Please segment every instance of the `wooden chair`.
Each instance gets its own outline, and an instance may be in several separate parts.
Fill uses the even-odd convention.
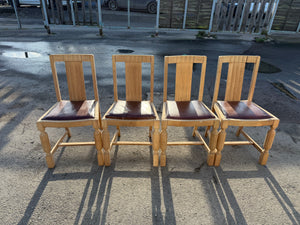
[[[221,121],[221,129],[219,133],[217,145],[217,152],[215,162],[215,166],[219,166],[221,159],[221,152],[225,144],[226,145],[253,145],[260,153],[259,163],[262,165],[266,165],[270,149],[272,145],[275,135],[275,130],[278,126],[280,120],[253,102],[252,101],[260,60],[260,56],[220,56],[218,62],[217,72],[212,106],[212,110],[217,114]],[[270,130],[268,131],[262,149],[243,129],[243,127],[258,127],[260,126],[270,126]],[[251,81],[247,100],[241,100],[241,96],[246,63],[253,64],[252,78]],[[225,97],[223,101],[218,101],[219,88],[221,76],[222,66],[224,63],[228,63],[227,79],[226,86]],[[229,126],[237,126],[239,127],[236,133],[236,136],[243,134],[248,141],[225,141],[226,135],[226,130]]]
[[[54,82],[57,100],[57,103],[46,112],[37,122],[38,130],[41,132],[40,137],[43,148],[46,154],[46,161],[49,168],[53,168],[55,165],[53,155],[57,149],[61,146],[90,145],[95,145],[97,149],[97,153],[98,163],[100,166],[104,164],[104,158],[102,148],[101,129],[102,129],[97,85],[95,65],[93,55],[50,55],[50,60]],[[67,136],[71,138],[70,127],[80,127],[83,126],[93,126],[94,130],[94,142],[73,142],[63,143],[63,139]],[[56,69],[55,62],[65,62],[66,73],[69,95],[69,100],[62,100]],[[94,100],[87,100],[85,89],[83,66],[84,61],[90,62],[92,74],[94,94]],[[62,137],[57,141],[55,145],[51,148],[48,136],[45,130],[46,127],[65,128],[66,131]]]
[[[207,160],[208,165],[212,166],[214,163],[219,124],[219,120],[206,105],[202,102],[204,86],[207,56],[165,56],[164,73],[164,82],[163,103],[163,107],[161,125],[161,145],[160,166],[166,166],[166,149],[168,145],[204,145],[204,146],[208,153]],[[193,136],[197,136],[201,141],[194,141],[182,142],[184,141],[170,142],[167,139],[167,126],[186,127],[194,127]],[[191,100],[191,90],[193,70],[193,63],[198,63],[202,64],[201,71],[201,75],[198,100]],[[167,100],[168,69],[168,64],[176,64],[175,95],[175,101]],[[212,126],[213,130],[210,136],[209,146],[207,145],[197,128],[199,126]]]
[[[113,73],[114,89],[114,102],[103,117],[103,142],[105,163],[106,167],[111,165],[110,156],[110,152],[112,145],[152,145],[153,151],[153,166],[158,166],[159,154],[158,156],[159,144],[159,133],[160,121],[153,103],[154,68],[154,56],[144,55],[113,55],[112,58]],[[120,141],[116,141],[118,135],[120,137],[120,126],[137,127],[149,127],[149,137],[151,137],[152,126],[154,128],[152,136],[152,141],[146,142]],[[150,101],[142,101],[142,63],[148,63],[151,65],[150,84]],[[125,63],[126,96],[126,100],[118,100],[117,79],[117,74],[116,63]],[[108,126],[116,126],[117,129],[111,141],[109,135]]]

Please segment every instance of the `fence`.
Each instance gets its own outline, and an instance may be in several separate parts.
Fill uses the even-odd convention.
[[[124,7],[126,11],[112,11],[102,8],[104,3],[109,0],[78,0],[40,0],[41,6],[46,27],[50,24],[92,25],[101,27],[105,26],[118,27],[122,26],[130,28],[133,24],[134,27],[151,28],[200,29],[212,32],[226,31],[235,32],[261,33],[264,30],[278,30],[299,32],[300,28],[300,0],[147,0],[157,2],[157,14],[148,15],[139,13],[132,12],[132,8],[137,0],[110,0],[111,1],[127,3]],[[132,23],[135,19],[136,23]],[[145,0],[139,2],[146,2]]]

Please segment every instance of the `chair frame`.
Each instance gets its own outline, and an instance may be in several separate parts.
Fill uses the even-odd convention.
[[[114,102],[104,115],[102,119],[103,125],[103,132],[102,136],[103,138],[104,158],[105,166],[111,166],[110,151],[113,145],[145,145],[152,146],[153,152],[153,166],[156,167],[158,166],[159,156],[158,152],[160,147],[159,142],[160,135],[159,134],[160,120],[154,105],[153,102],[154,74],[154,56],[150,55],[113,55],[112,58],[113,75],[114,91]],[[126,89],[126,101],[142,101],[142,63],[151,63],[150,92],[150,104],[155,115],[155,119],[147,119],[127,120],[107,118],[106,117],[110,110],[112,109],[119,99],[118,100],[117,79],[117,72],[116,63],[121,62],[125,63]],[[135,127],[149,127],[149,137],[152,137],[152,141],[147,142],[125,141],[118,141],[116,137],[120,137],[120,126]],[[111,141],[109,135],[108,126],[116,126],[117,130],[115,132]],[[137,79],[140,83],[135,83]],[[152,132],[152,127],[154,128]]]
[[[37,127],[40,132],[40,138],[43,149],[46,154],[46,161],[49,168],[55,168],[55,162],[53,158],[53,155],[59,147],[74,146],[96,145],[98,164],[100,166],[104,165],[104,157],[102,149],[102,141],[101,134],[102,126],[101,121],[99,100],[95,65],[94,60],[94,56],[90,54],[70,54],[68,55],[50,55],[50,60],[57,101],[57,103],[41,116],[37,122]],[[93,81],[94,97],[96,102],[95,107],[95,113],[94,118],[77,120],[42,120],[58,103],[62,101],[55,62],[65,62],[70,101],[82,101],[86,99],[83,70],[82,63],[85,61],[90,62],[91,64],[92,77]],[[66,136],[71,137],[70,127],[80,127],[82,126],[92,126],[94,129],[94,137],[95,141],[85,142],[62,142]],[[47,127],[60,128],[65,128],[66,131],[63,135],[51,149],[51,147],[48,135],[45,130]]]
[[[266,165],[269,154],[269,151],[272,145],[275,135],[275,130],[279,124],[279,119],[264,109],[254,103],[258,107],[269,115],[272,118],[264,119],[234,119],[226,118],[217,103],[222,69],[223,63],[229,63],[227,77],[226,91],[224,101],[241,101],[241,97],[245,67],[246,63],[252,63],[254,64],[250,86],[247,101],[252,102],[257,77],[260,61],[260,56],[219,56],[213,99],[212,104],[212,110],[217,114],[221,121],[221,129],[219,133],[217,145],[217,152],[215,160],[215,166],[219,166],[221,161],[221,152],[225,144],[226,145],[253,145],[260,153],[259,163],[262,165]],[[270,126],[270,130],[268,131],[264,141],[263,148],[254,141],[243,129],[244,126],[249,127]],[[243,135],[248,141],[225,141],[226,137],[226,130],[230,126],[239,126],[235,136]],[[210,130],[208,126],[207,131]]]
[[[190,101],[193,64],[196,63],[202,64],[201,73],[198,101],[202,102],[203,97],[204,87],[206,68],[207,56],[196,56],[190,55],[188,56],[166,56],[164,66],[164,85],[163,104],[163,108],[161,122],[161,145],[160,166],[166,166],[166,152],[167,146],[176,145],[203,145],[208,153],[207,160],[207,164],[211,167],[214,163],[215,155],[217,151],[216,148],[218,133],[219,124],[219,120],[209,108],[204,104],[203,104],[207,109],[215,118],[211,119],[191,120],[168,119],[166,114],[167,94],[168,72],[168,64],[176,64],[176,73],[175,96],[175,101]],[[167,126],[184,127],[194,127],[193,132],[193,136],[197,136],[199,139],[199,141],[181,141],[171,142],[167,140]],[[198,126],[213,126],[213,131],[209,135],[209,146],[205,141],[197,129]]]

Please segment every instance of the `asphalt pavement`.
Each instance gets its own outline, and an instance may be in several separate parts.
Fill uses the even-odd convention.
[[[299,177],[300,161],[300,122],[299,118],[300,106],[300,53],[299,34],[274,36],[274,41],[267,43],[257,43],[253,41],[255,35],[225,33],[217,35],[217,40],[196,39],[196,31],[176,31],[160,30],[158,37],[150,30],[104,29],[104,36],[100,38],[97,28],[92,27],[52,26],[50,35],[41,27],[18,30],[14,28],[0,28],[0,197],[0,224],[300,224],[300,181]],[[56,100],[49,60],[49,54],[70,54],[73,53],[85,53],[94,54],[95,58],[102,115],[113,101],[113,86],[111,56],[115,54],[155,55],[155,92],[154,101],[160,115],[162,102],[164,55],[206,55],[208,59],[204,95],[204,102],[210,107],[214,85],[218,55],[261,55],[262,65],[259,73],[254,96],[254,101],[278,117],[280,122],[270,155],[267,166],[258,165],[259,154],[252,146],[224,147],[221,167],[208,167],[205,162],[206,156],[204,148],[193,146],[167,147],[167,166],[163,168],[152,168],[152,148],[137,146],[124,146],[114,147],[111,153],[112,163],[111,167],[98,167],[96,157],[96,149],[90,146],[61,148],[55,155],[56,166],[53,170],[47,168],[36,125],[37,120]],[[121,128],[121,140],[147,140],[148,128]],[[176,128],[168,130],[170,140],[192,140],[192,128]],[[89,128],[71,129],[73,135],[70,141],[79,140],[92,140],[93,130]],[[268,127],[247,130],[259,143],[263,143]],[[199,66],[195,67],[192,96],[197,96]],[[119,96],[124,97],[125,82],[120,71]],[[51,144],[62,134],[56,130],[49,129]],[[62,76],[60,83],[63,95],[67,95],[67,87]],[[145,78],[144,99],[148,96],[149,81]],[[229,129],[226,137],[235,139],[234,129]],[[245,83],[251,79],[247,69]],[[173,89],[174,83],[170,82],[169,89]],[[63,72],[63,67],[58,67],[58,72]],[[86,86],[91,85],[91,81],[87,79]],[[221,87],[227,82],[222,78]],[[88,89],[86,94],[91,95],[92,91]],[[174,68],[170,68],[170,73],[174,72]],[[247,86],[243,91],[244,95],[247,91]]]

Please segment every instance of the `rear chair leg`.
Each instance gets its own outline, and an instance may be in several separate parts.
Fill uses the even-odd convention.
[[[211,127],[212,126],[207,126],[205,132],[205,137],[207,138],[208,137],[208,133]]]
[[[71,137],[71,133],[69,128],[67,126],[65,129],[69,138]]]
[[[48,166],[48,168],[53,168],[55,167],[55,163],[53,157],[53,155],[51,153],[51,148],[49,139],[48,135],[45,131],[45,129],[42,125],[38,124],[38,130],[41,132],[40,137],[41,142],[43,149],[46,154],[46,162]]]
[[[243,126],[240,126],[237,130],[236,135],[238,138],[243,128]]]
[[[277,128],[279,121],[278,122],[273,124],[270,129],[267,133],[264,143],[264,152],[262,152],[259,159],[259,163],[262,165],[266,165],[268,158],[269,154],[269,150],[271,149],[274,139],[276,133],[275,129]]]
[[[151,138],[152,130],[152,126],[150,126],[149,129],[149,138]]]
[[[193,135],[194,138],[196,134],[197,133],[195,133],[198,128],[197,126],[194,126],[192,135]]]
[[[121,136],[120,127],[121,126],[116,126],[118,133],[118,137],[120,137]]]

